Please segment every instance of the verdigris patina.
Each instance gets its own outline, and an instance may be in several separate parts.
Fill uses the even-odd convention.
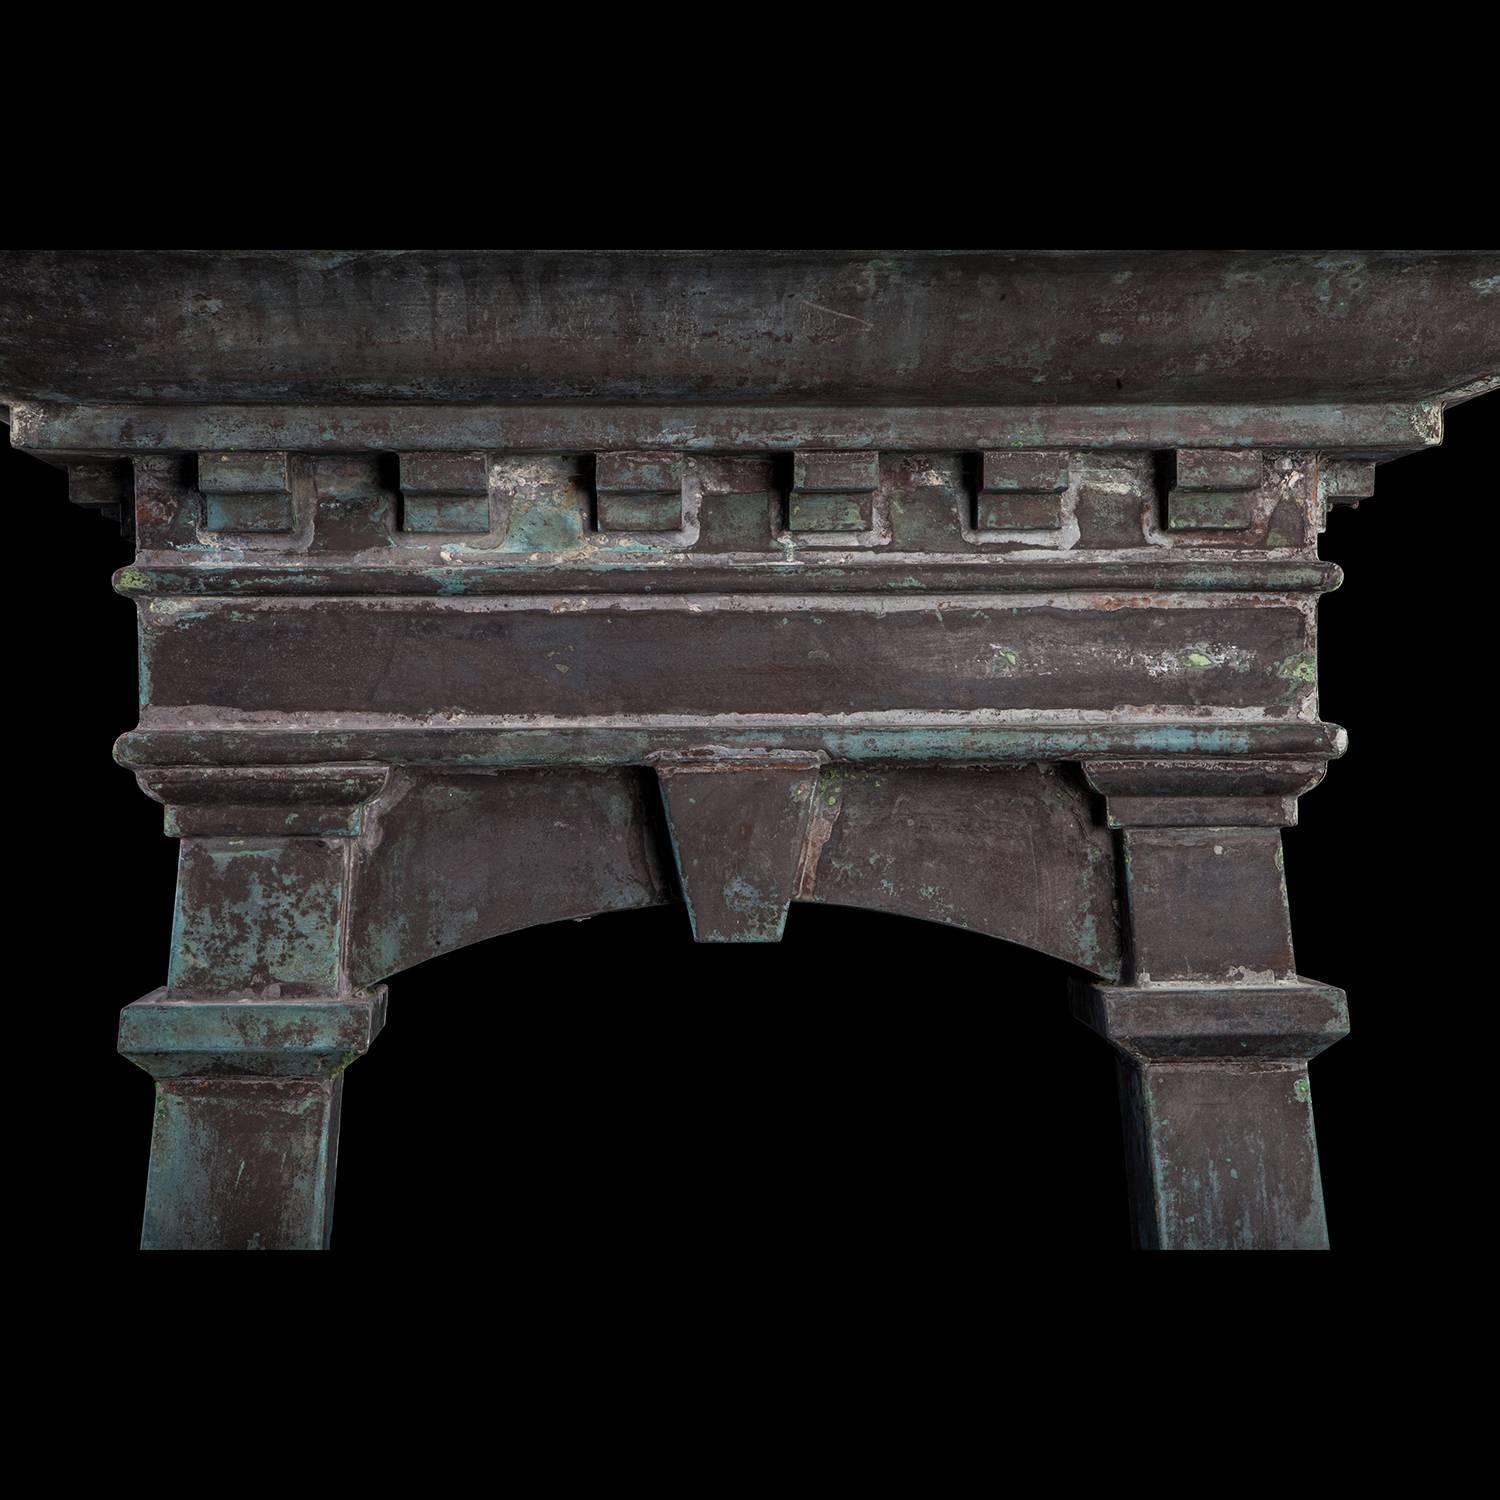
[[[1295,971],[1279,835],[1345,741],[1318,713],[1316,602],[1340,577],[1317,553],[1328,507],[1371,494],[1377,462],[1441,441],[1443,406],[1500,384],[1500,256],[1474,252],[8,251],[0,259],[0,388],[15,445],[69,470],[72,499],[121,520],[139,549],[114,582],[140,609],[141,716],[117,748],[182,844],[167,985],[123,1010],[119,1048],[158,1079],[145,1247],[314,1248],[328,1244],[343,1072],[381,1029],[386,978],[433,955],[535,923],[681,900],[698,941],[775,941],[793,900],[851,904],[962,926],[1053,954],[1072,967],[1075,1012],[1120,1049],[1138,1244],[1155,1248],[1325,1248],[1306,1062],[1347,1029],[1342,992]]]

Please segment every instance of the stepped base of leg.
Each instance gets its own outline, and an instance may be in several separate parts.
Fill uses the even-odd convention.
[[[142,1249],[201,1250],[314,1250],[328,1248],[331,1226],[344,1069],[367,1049],[385,1019],[384,988],[367,995],[321,1000],[169,1000],[161,990],[126,1008],[121,1017],[119,1050],[157,1078],[157,1099],[142,1239]]]
[[[1138,987],[1077,984],[1073,992],[1074,1014],[1117,1046],[1120,1057],[1122,1103],[1135,1238],[1138,1248],[1196,1250],[1327,1250],[1328,1239],[1312,1114],[1307,1060],[1348,1032],[1343,992],[1302,979],[1281,986]]]

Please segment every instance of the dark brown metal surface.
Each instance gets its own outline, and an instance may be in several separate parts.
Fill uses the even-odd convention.
[[[1180,402],[1426,397],[1493,374],[1493,257],[1474,252],[968,251],[240,251],[9,252],[0,279],[7,319],[0,341],[0,385],[45,400],[114,402],[571,401],[788,401],[813,404]]]
[[[1345,741],[1319,714],[1316,602],[1340,577],[1316,552],[1329,507],[1371,494],[1377,462],[1441,441],[1443,406],[1500,384],[1500,256],[1483,252],[20,251],[0,255],[0,389],[16,445],[69,469],[72,500],[132,528],[138,555],[114,580],[140,618],[141,720],[116,748],[182,843],[167,988],[125,1008],[119,1047],[159,1079],[145,1246],[313,1249],[328,1242],[343,1074],[384,1021],[384,980],[434,955],[536,923],[681,901],[698,941],[774,941],[797,900],[861,906],[983,932],[1054,956],[1070,967],[1076,1013],[1120,1051],[1137,1243],[1154,1249],[1326,1247],[1306,1062],[1347,1027],[1342,994],[1296,972],[1279,834]]]

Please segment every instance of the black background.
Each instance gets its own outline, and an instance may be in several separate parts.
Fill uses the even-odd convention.
[[[618,914],[519,932],[427,963],[392,980],[387,1030],[347,1077],[333,1246],[347,1256],[507,1253],[539,1274],[634,1262],[655,1270],[805,1266],[810,1274],[904,1254],[981,1272],[997,1253],[1050,1257],[1125,1250],[1126,1218],[1112,1053],[1067,1015],[1063,965],[992,939],[873,913],[794,905],[780,946],[693,946],[680,909]],[[1320,549],[1347,577],[1320,605],[1321,716],[1350,729],[1350,751],[1308,797],[1284,842],[1299,972],[1349,991],[1353,1033],[1311,1065],[1331,1241],[1337,1251],[1418,1248],[1426,1233],[1412,1213],[1394,1210],[1418,1173],[1411,1117],[1426,1110],[1427,1017],[1462,982],[1468,959],[1454,936],[1456,891],[1472,882],[1463,852],[1481,817],[1455,756],[1482,728],[1494,673],[1474,619],[1488,602],[1476,577],[1497,485],[1484,466],[1500,425],[1500,392],[1448,410],[1444,445],[1379,467],[1375,498],[1333,512]],[[45,1081],[69,1156],[53,1241],[70,1249],[131,1254],[138,1238],[152,1111],[152,1080],[113,1052],[117,1011],[164,980],[177,844],[163,836],[161,811],[109,757],[112,740],[136,722],[134,607],[108,585],[132,552],[110,524],[67,503],[64,473],[4,446],[4,497],[40,556],[11,612],[27,701],[12,725],[12,785],[32,830],[12,868],[24,885],[12,947],[47,955]]]

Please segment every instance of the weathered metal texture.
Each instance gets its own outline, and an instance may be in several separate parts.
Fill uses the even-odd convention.
[[[1113,1043],[1122,1055],[1121,1094],[1137,1247],[1144,1249],[1216,1250],[1326,1249],[1328,1245],[1306,1061],[1345,1035],[1349,1026],[1343,993],[1333,987],[1297,980],[1273,984],[1236,984],[1199,988],[1145,984],[1129,987],[1073,986],[1074,1014]]]
[[[873,504],[880,487],[880,457],[879,453],[803,452],[794,453],[792,485],[788,505],[788,526],[792,532],[814,533],[873,532],[874,528]]]
[[[1251,758],[1200,760],[1184,757],[1172,760],[1085,760],[1088,783],[1105,798],[1106,819],[1110,828],[1243,826],[1278,828],[1296,826],[1298,798],[1319,784],[1326,770],[1326,760],[1290,758],[1277,761]]]
[[[1194,401],[1300,402],[1335,395],[1366,401],[1444,391],[1495,373],[1493,254],[1443,251],[358,251],[14,251],[0,265],[0,389],[65,401],[176,403],[213,397],[230,402],[461,401],[783,401],[799,403]]]
[[[1319,783],[1324,765],[1310,761],[1196,760],[1085,761],[1085,775],[1105,799],[1106,822],[1119,831],[1122,868],[1120,907],[1126,930],[1124,985],[1113,990],[1074,985],[1074,1012],[1122,1052],[1122,1097],[1137,1243],[1143,1249],[1316,1249],[1328,1247],[1305,1061],[1346,1033],[1347,1017],[1342,992],[1296,975],[1279,828],[1295,823],[1297,796]]]
[[[668,598],[426,600],[152,600],[141,612],[141,663],[151,696],[141,727],[246,727],[264,713],[335,715],[327,727],[450,716],[581,721],[674,715],[707,722],[732,714],[898,714],[902,712],[1111,711],[1131,704],[1144,716],[1189,718],[1205,709],[1257,710],[1258,719],[1309,718],[1314,669],[1312,617],[1289,598],[1261,599],[1257,608],[1223,610],[1212,594],[1191,599],[983,595],[961,602],[825,598],[812,605],[792,595],[712,596],[694,612]],[[651,666],[670,658],[676,670],[658,674]]]
[[[666,903],[674,899],[669,862],[655,833],[655,793],[646,770],[520,770],[501,773],[439,769],[419,773],[395,771],[388,790],[369,810],[369,834],[355,854],[356,889],[351,924],[349,963],[354,984],[367,985],[432,957],[490,937],[532,925]]]
[[[141,774],[142,788],[166,806],[166,829],[181,839],[167,991],[171,998],[221,996],[274,998],[346,994],[347,925],[352,843],[363,831],[363,806],[386,782],[384,766],[150,770]]]
[[[213,452],[198,455],[198,484],[204,500],[203,531],[218,533],[292,533],[296,520],[289,455],[284,452],[255,453]]]
[[[1151,828],[1127,830],[1123,835],[1125,899],[1131,916],[1132,976],[1139,984],[1159,980],[1209,982],[1285,980],[1294,974],[1279,830],[1258,828]]]
[[[299,996],[338,993],[344,934],[345,847],[335,839],[182,839],[167,988],[173,996],[233,993]]]
[[[385,786],[388,772],[384,765],[347,764],[336,766],[249,767],[208,769],[180,766],[142,770],[136,775],[142,790],[165,806],[165,832],[172,837],[241,837],[251,835],[324,838],[358,836],[362,831],[365,805]]]
[[[133,525],[132,492],[133,478],[129,462],[110,462],[84,463],[70,464],[68,471],[70,502],[85,509],[89,509],[118,524],[127,535]]]
[[[392,764],[506,768],[553,765],[608,766],[649,764],[660,753],[692,753],[706,742],[730,749],[800,749],[854,762],[988,762],[1075,761],[1094,756],[1216,755],[1334,757],[1344,753],[1345,733],[1336,725],[1295,721],[1151,718],[1124,721],[1107,718],[976,721],[958,713],[881,719],[871,716],[738,716],[715,721],[546,724],[498,719],[475,729],[462,718],[415,726],[349,727],[316,719],[287,728],[174,728],[131,732],[117,742],[117,758],[127,766],[291,766],[377,759]]]
[[[1087,794],[1076,775],[1046,764],[1017,767],[833,767],[820,776],[796,899],[883,910],[985,933],[1049,954],[1106,978],[1119,977],[1120,955],[1111,840],[1092,817]]]
[[[1163,524],[1171,474],[1147,452],[961,453],[922,450],[876,454],[706,455],[621,454],[521,456],[506,453],[405,455],[400,461],[360,454],[306,456],[290,473],[297,525],[287,536],[225,535],[205,527],[201,469],[189,459],[143,458],[136,464],[136,508],[142,528],[138,563],[121,578],[130,593],[169,592],[173,561],[198,565],[222,587],[237,576],[226,569],[296,559],[313,580],[387,576],[419,592],[463,593],[566,588],[569,578],[599,589],[636,587],[669,566],[672,585],[700,593],[724,577],[736,587],[782,588],[801,577],[814,587],[1036,591],[1062,561],[1103,587],[1107,575],[1180,579],[1186,589],[1213,590],[1215,575],[1233,579],[1256,570],[1293,576],[1319,564],[1308,548],[1323,523],[1328,491],[1357,482],[1349,464],[1326,465],[1305,450],[1284,447],[1256,459],[1257,482],[1241,495],[1248,512],[1242,535],[1210,527],[1175,529]],[[396,523],[403,473],[415,484],[473,484],[476,514],[465,535],[430,534]],[[794,525],[799,510],[829,497],[858,504],[855,530],[839,529],[838,515]],[[993,508],[1012,499],[1048,507],[1045,528]],[[408,492],[404,515],[415,497],[465,501],[458,491]],[[23,432],[25,411],[15,409],[14,431]],[[807,488],[837,481],[843,492]],[[283,590],[307,590],[288,577]]]
[[[1176,1250],[1324,1250],[1329,1249],[1306,1066],[1298,1062],[1217,1060],[1205,1062],[1148,1063],[1127,1071],[1122,1080],[1122,1101],[1138,1248]]]
[[[1124,452],[1201,448],[1312,449],[1333,454],[1388,455],[1441,442],[1443,398],[1435,393],[1430,399],[1349,404],[1337,401],[1169,405],[1101,400],[1089,405],[828,406],[610,403],[484,404],[228,405],[210,400],[186,405],[81,404],[49,399],[16,399],[10,408],[15,443],[43,455],[191,453],[223,443],[242,450],[281,449],[348,454],[489,449],[540,454],[655,449],[723,455],[793,452],[799,449],[978,452],[1001,446]],[[1449,391],[1449,402],[1494,387],[1492,379]]]
[[[283,1000],[177,1001],[160,990],[127,1007],[121,1014],[118,1049],[157,1078],[157,1093],[142,1249],[314,1250],[327,1248],[331,1231],[343,1071],[369,1047],[385,1021],[386,991],[381,988],[369,993],[303,1003]]]
[[[492,524],[488,462],[484,454],[405,454],[400,455],[400,479],[402,495],[402,530],[408,533],[463,534],[488,534]]]
[[[1172,530],[1209,530],[1244,532],[1252,525],[1253,501],[1263,477],[1263,464],[1259,452],[1190,451],[1171,454],[1167,502],[1167,526]]]
[[[252,1078],[305,1077],[331,1078],[366,1051],[385,1023],[387,994],[383,985],[368,990],[308,1000],[262,998],[220,1001],[175,999],[162,988],[122,1011],[118,1039],[120,1049],[158,1078],[186,1076]]]
[[[617,531],[674,533],[682,529],[684,508],[681,460],[674,455],[654,453],[605,453],[598,456],[595,479],[597,529],[604,532]]]
[[[1069,454],[1005,450],[982,453],[975,527],[980,530],[1060,530],[1064,523],[1061,497],[1070,489]]]
[[[219,1025],[217,1007],[350,1007],[372,983],[435,954],[532,923],[685,899],[701,939],[774,939],[793,900],[848,903],[965,927],[1050,952],[1098,982],[1077,992],[1080,1014],[1122,1051],[1139,1243],[1167,1248],[1293,1248],[1326,1244],[1305,1079],[1306,1059],[1343,1031],[1342,996],[1296,974],[1278,833],[1345,741],[1318,713],[1316,602],[1340,577],[1316,552],[1329,509],[1370,495],[1377,462],[1441,441],[1443,405],[1500,384],[1500,257],[1484,252],[22,251],[0,255],[0,387],[15,444],[67,468],[77,503],[133,521],[138,555],[114,580],[140,613],[141,722],[117,747],[183,842],[168,989],[121,1032],[130,1056],[193,1058],[163,1078],[145,1242],[196,1246],[324,1242],[340,1082],[287,1030],[285,1068]]]
[[[818,779],[819,757],[778,752],[749,755],[714,753],[695,758],[663,758],[655,767],[665,807],[675,861],[695,940],[704,942],[780,940],[805,846],[811,806]]]
[[[654,771],[448,770],[402,768],[365,813],[367,836],[355,850],[349,957],[351,983],[365,986],[444,952],[525,926],[674,901],[674,868],[699,940],[760,939],[779,937],[788,901],[800,900],[884,910],[992,934],[1056,956],[1105,978],[1120,974],[1111,836],[1093,819],[1082,779],[1052,767],[824,766],[803,753],[719,753],[658,757]]]
[[[1348,1033],[1348,1014],[1343,992],[1331,986],[1297,979],[1285,982],[1163,986],[1159,983],[1102,986],[1074,982],[1073,1005],[1078,1018],[1114,1044],[1125,1056],[1144,1062],[1201,1060],[1218,1058],[1308,1060]]]

